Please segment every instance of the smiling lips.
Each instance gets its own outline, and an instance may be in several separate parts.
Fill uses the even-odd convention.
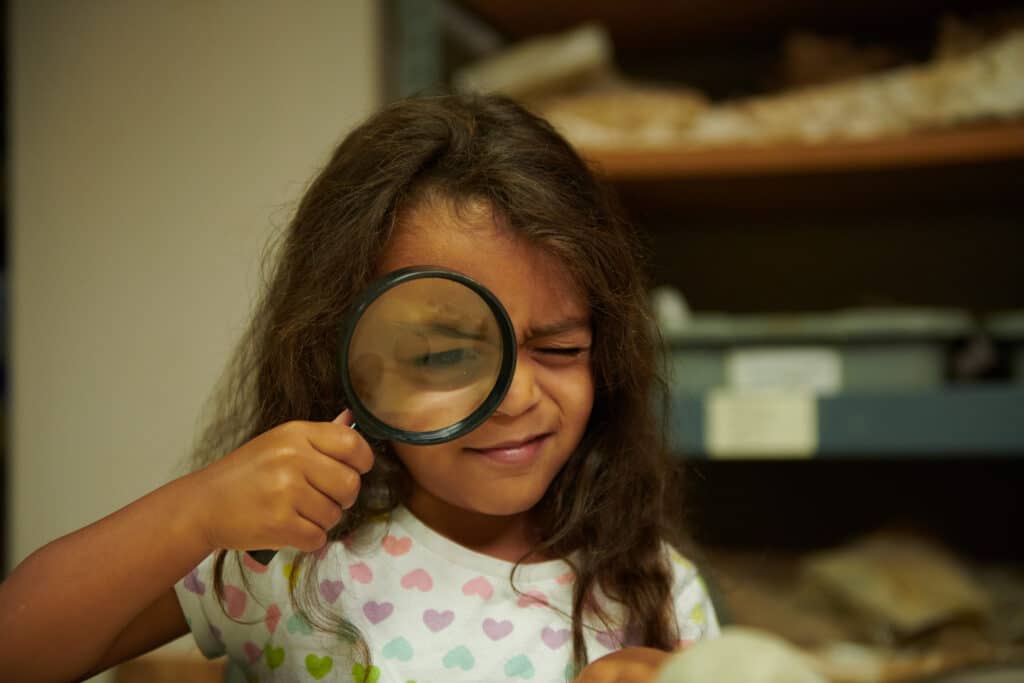
[[[494,462],[501,464],[525,464],[533,461],[539,453],[542,446],[551,433],[544,433],[519,440],[508,441],[484,448],[467,448],[471,453],[478,454]]]

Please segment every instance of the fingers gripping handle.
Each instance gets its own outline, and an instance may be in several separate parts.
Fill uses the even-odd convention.
[[[276,555],[278,551],[271,549],[261,549],[257,550],[250,550],[246,552],[251,558],[262,565],[267,566],[273,559]],[[346,409],[332,421],[337,424],[347,424],[350,428],[355,429],[357,425],[354,421],[348,422],[351,418],[350,412]]]

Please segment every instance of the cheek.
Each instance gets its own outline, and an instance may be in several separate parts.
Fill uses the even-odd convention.
[[[438,451],[444,448],[448,444],[442,444],[431,446],[417,446],[396,442],[392,442],[391,447],[394,453],[411,472],[420,469],[432,460],[436,460],[439,454]]]
[[[555,402],[568,426],[574,427],[581,430],[588,420],[594,401],[594,381],[592,373],[588,366],[578,368],[565,368],[551,372],[545,379],[544,386],[545,392]]]

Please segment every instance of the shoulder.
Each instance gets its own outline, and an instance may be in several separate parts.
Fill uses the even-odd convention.
[[[292,559],[287,552],[279,552],[269,564],[262,565],[247,554],[232,552],[222,553],[218,551],[211,554],[174,585],[175,591],[189,627],[202,652],[210,658],[226,654],[226,636],[235,630],[239,622],[260,610],[259,604],[282,588],[287,595],[287,579],[281,567],[290,566]],[[280,575],[280,580],[275,580],[275,575]],[[223,553],[223,560],[218,560]],[[256,593],[260,598],[253,598]]]
[[[695,563],[666,542],[663,546],[665,556],[672,573],[672,597],[682,645],[705,638],[718,636],[720,630],[715,609],[704,577]]]

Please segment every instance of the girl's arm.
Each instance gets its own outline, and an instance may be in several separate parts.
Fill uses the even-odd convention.
[[[0,587],[0,661],[4,662],[4,675],[19,681],[72,681],[91,671],[99,671],[188,631],[171,586],[212,551],[199,530],[195,504],[190,504],[192,482],[188,476],[171,483],[86,528],[52,542],[26,558]],[[60,657],[48,657],[42,667],[39,655],[60,653]]]
[[[310,552],[326,543],[326,533],[356,500],[362,474],[372,467],[373,455],[366,441],[340,419],[336,423],[290,422],[264,433],[205,469],[175,480],[88,527],[50,543],[26,558],[0,587],[0,661],[4,662],[3,675],[25,682],[73,680],[140,653],[184,633],[184,618],[171,587],[216,548],[240,549],[293,547]]]
[[[161,596],[123,629],[96,667],[82,678],[89,678],[123,662],[143,654],[188,633],[189,629],[173,587]]]

